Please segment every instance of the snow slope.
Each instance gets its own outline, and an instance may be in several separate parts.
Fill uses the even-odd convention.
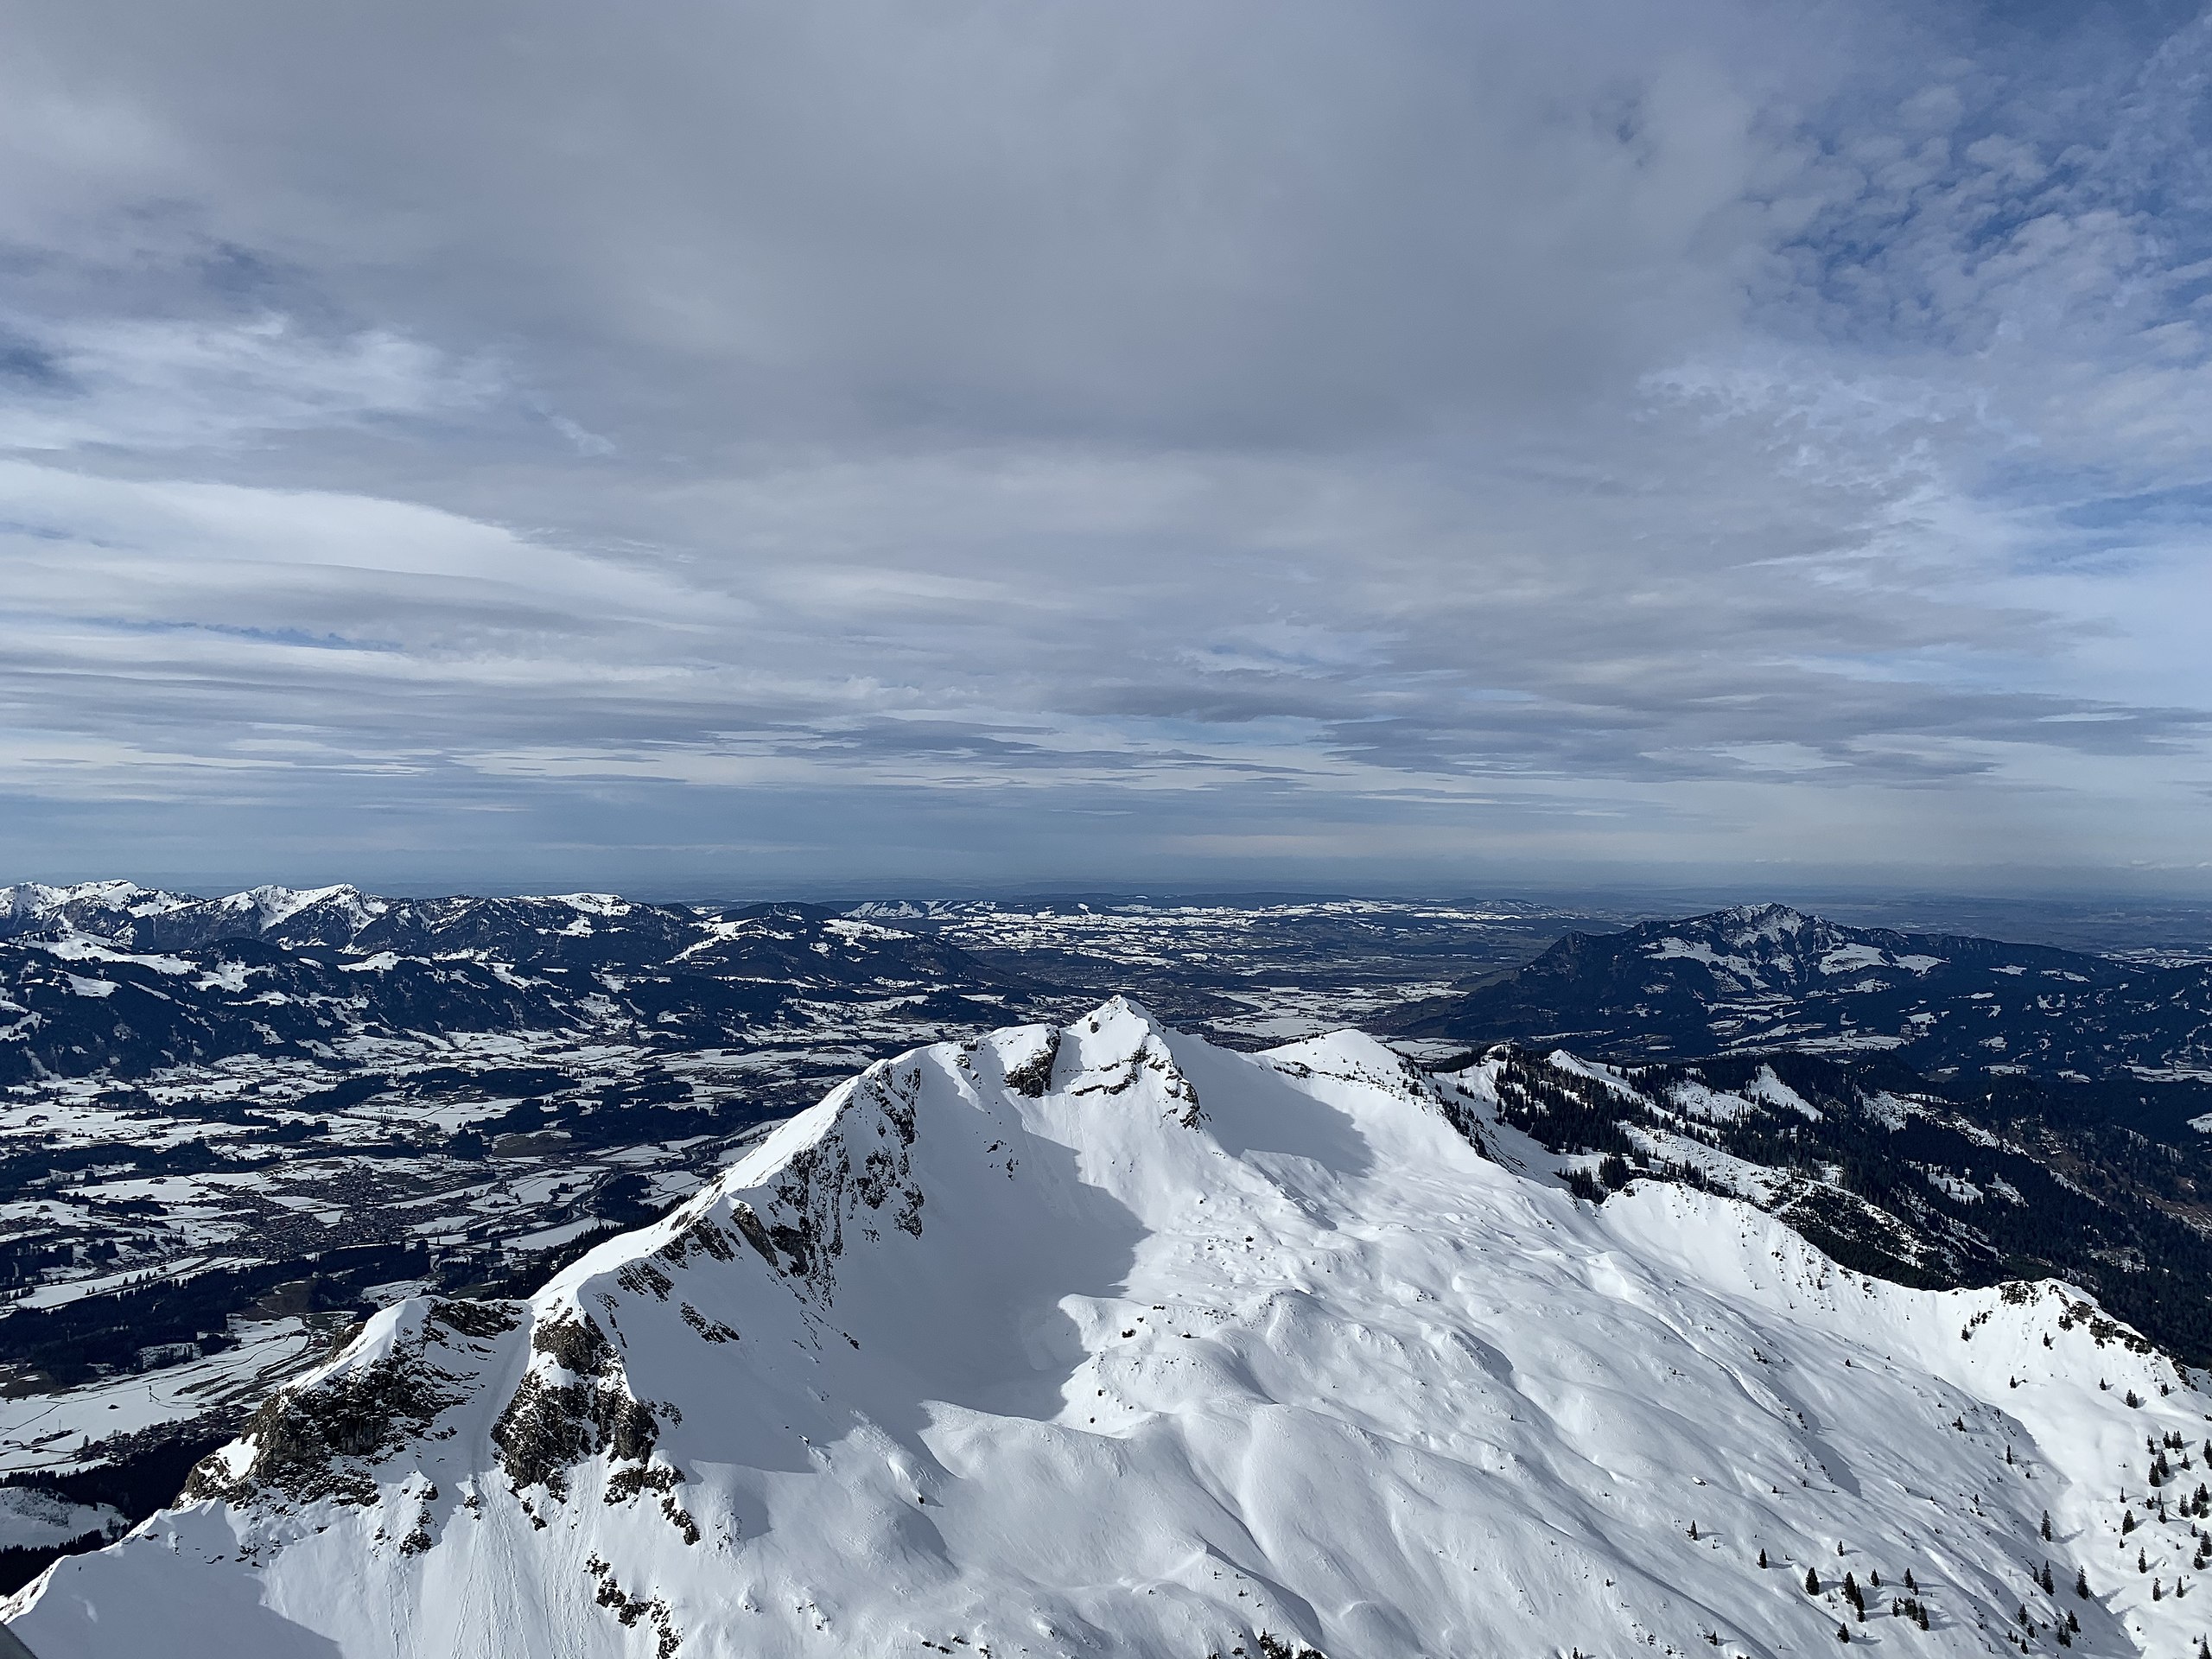
[[[1255,1656],[1261,1636],[1343,1659],[1406,1656],[1825,1651],[1845,1628],[1896,1653],[1993,1651],[2024,1607],[2042,1651],[2070,1611],[2086,1653],[2193,1653],[2212,1592],[2197,1588],[2180,1500],[2201,1478],[2209,1403],[2166,1361],[2061,1286],[1926,1294],[1853,1275],[1745,1204],[1646,1183],[1597,1206],[1575,1200],[1475,1085],[1430,1077],[1351,1032],[1248,1057],[1172,1033],[1120,998],[1060,1033],[1033,1026],[909,1052],[844,1084],[671,1216],[589,1255],[527,1304],[407,1302],[380,1314],[330,1366],[271,1404],[194,1478],[196,1498],[99,1554],[62,1560],[4,1609],[41,1659],[634,1656]],[[2145,1505],[2149,1437],[2171,1434],[2168,1522]],[[1930,1616],[1927,1631],[1890,1610],[1910,1568]],[[1867,1589],[1864,1624],[1842,1602],[1843,1573]]]

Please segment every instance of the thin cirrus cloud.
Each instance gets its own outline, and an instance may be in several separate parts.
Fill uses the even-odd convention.
[[[380,330],[331,340],[308,337],[282,315],[227,322],[114,318],[49,322],[35,342],[19,340],[0,352],[0,372],[15,392],[0,413],[0,448],[21,454],[97,448],[153,451],[236,445],[281,432],[358,427],[380,421],[468,411],[492,395],[492,380],[481,369],[454,370],[420,343]]]
[[[0,734],[11,804],[0,847],[22,872],[728,890],[931,882],[1291,880],[1373,887],[1745,873],[1998,886],[2200,885],[2211,693],[2190,618],[2205,613],[2207,348],[2199,305],[2212,188],[2190,124],[2212,34],[2185,11],[2044,16],[1980,7],[1534,6],[673,4],[620,16],[585,5],[173,8],[97,0],[16,13],[0,104]]]

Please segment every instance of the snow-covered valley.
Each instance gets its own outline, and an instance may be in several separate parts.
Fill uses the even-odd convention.
[[[1508,1123],[1491,1064],[1436,1076],[1349,1032],[1244,1055],[1178,1035],[1119,999],[1063,1028],[1023,1026],[877,1062],[658,1222],[599,1247],[526,1301],[410,1300],[393,1306],[194,1476],[189,1501],[102,1552],[61,1560],[8,1610],[40,1657],[880,1654],[1184,1655],[1794,1652],[1870,1640],[1899,1651],[2193,1652],[2203,1630],[2208,1402],[2188,1373],[2058,1284],[1916,1291],[1847,1271],[1751,1205],[1680,1185],[1639,1180],[1597,1205],[1567,1190],[1557,1158]]]

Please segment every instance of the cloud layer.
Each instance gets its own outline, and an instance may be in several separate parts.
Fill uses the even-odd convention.
[[[2197,140],[2212,24],[2149,9],[2068,22],[1965,10],[1588,3],[1533,7],[771,5],[174,7],[92,1],[18,13],[0,94],[0,854],[23,873],[369,878],[402,886],[592,882],[715,892],[923,881],[1300,881],[1398,887],[1604,876],[2204,887],[2212,674],[2205,664],[2212,177]]]

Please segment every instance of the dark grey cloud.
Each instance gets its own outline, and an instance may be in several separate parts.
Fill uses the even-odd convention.
[[[2212,193],[2193,127],[2211,34],[2194,14],[1580,1],[1553,6],[836,4],[162,6],[11,7],[0,105],[0,753],[10,795],[0,851],[26,874],[79,874],[157,847],[169,874],[606,883],[1084,877],[1373,880],[1797,864],[2083,882],[2134,866],[2199,882],[2208,678],[2189,619],[2211,612],[2202,262]]]

